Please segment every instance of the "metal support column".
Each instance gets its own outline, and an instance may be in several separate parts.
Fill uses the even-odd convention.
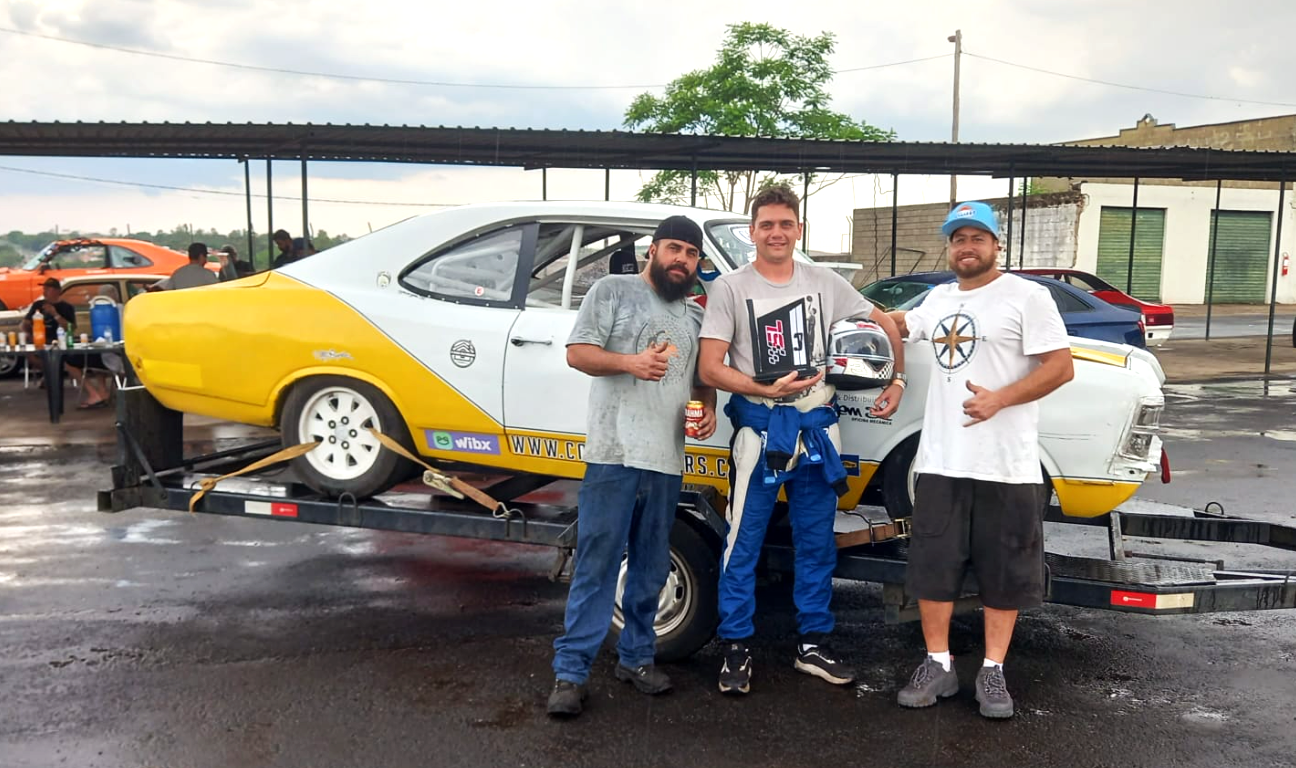
[[[1213,285],[1216,262],[1216,251],[1219,235],[1219,215],[1221,199],[1222,179],[1217,181],[1217,193],[1214,208],[1212,212],[1212,222],[1213,228],[1211,238],[1211,243],[1208,261],[1208,271],[1206,297],[1207,311],[1205,325],[1205,339],[1209,341],[1212,318]]]
[[[803,172],[803,190],[802,203],[803,209],[801,217],[802,219],[802,244],[806,254],[809,254],[810,248],[808,238],[808,203],[810,179],[810,172]]]
[[[1281,179],[1277,211],[1277,218],[1270,295],[1267,333],[1264,377],[1268,378],[1271,372],[1273,338],[1275,319],[1277,283],[1280,269],[1282,248],[1281,243],[1283,221],[1285,217],[1285,193],[1286,181],[1285,176]]]
[[[1006,262],[1006,270],[1012,270],[1013,225],[1015,202],[1015,173],[1010,163],[1009,192],[1009,198],[1007,211],[1008,215],[1006,238],[1007,239]]]
[[[302,230],[303,254],[307,253],[310,247],[311,236],[310,232],[308,212],[307,165],[307,155],[305,147],[303,145],[301,160],[301,190],[302,200],[301,204],[302,214]]]
[[[605,201],[610,201],[610,168],[605,168]]]
[[[891,226],[891,276],[895,276],[897,272],[897,240],[898,202],[898,173],[893,173],[892,209]]]
[[[547,168],[542,168],[542,200],[547,201]]]
[[[1018,262],[1021,268],[1025,268],[1026,242],[1027,206],[1029,183],[1029,177],[1024,177],[1022,181],[1022,210],[1020,227],[1018,258]]]
[[[1132,275],[1134,262],[1135,240],[1138,206],[1139,178],[1135,177],[1133,185],[1133,194],[1131,218],[1131,226],[1127,267],[1127,280],[1126,293],[1132,295]]]
[[[268,158],[266,159],[267,219],[267,240],[268,244],[267,257],[267,269],[273,263],[275,256],[273,234],[274,230],[273,221],[272,165],[272,160]]]
[[[250,158],[245,157],[240,160],[244,167],[245,185],[245,194],[247,225],[246,236],[247,234],[247,257],[249,261],[249,265],[255,270],[254,254],[254,242],[252,212],[252,196],[250,182]]]
[[[690,205],[696,208],[697,202],[697,187],[698,173],[696,156],[694,156],[692,160],[691,179],[691,192]]]

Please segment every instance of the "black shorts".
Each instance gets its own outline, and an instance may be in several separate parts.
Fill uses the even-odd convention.
[[[1045,572],[1043,538],[1043,517],[1047,498],[1044,484],[1012,484],[927,474],[918,476],[906,575],[906,591],[916,598],[937,601],[952,601],[964,594],[963,585],[968,566],[974,573],[983,605],[1007,611],[1035,607],[1042,603],[1045,590]]]

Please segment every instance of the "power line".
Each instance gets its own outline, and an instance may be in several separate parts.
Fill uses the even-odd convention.
[[[962,54],[969,56],[1007,66],[1063,78],[1113,87],[1190,98],[1283,107],[1296,107],[1296,103],[1276,102],[1182,92],[1127,84],[1067,74],[1003,60],[970,52],[965,49]]]
[[[433,87],[527,90],[611,90],[664,88],[667,84],[590,85],[586,84],[566,85],[484,83],[472,83],[391,78],[323,72],[264,66],[177,55],[60,37],[33,32],[0,27],[0,32],[15,35],[88,47],[103,50],[191,63],[197,63],[252,71],[362,82]],[[834,74],[850,73],[899,66],[948,57],[951,53],[942,55],[836,70]]]
[[[237,192],[125,181],[5,166],[0,166],[0,171],[21,173],[79,181],[143,188],[214,195],[244,197],[244,193]],[[311,197],[310,201],[314,203],[326,203],[414,207],[428,208],[433,207],[454,207],[457,203],[420,203],[358,200],[323,198]],[[276,195],[272,199],[296,201],[300,198]],[[252,197],[266,199],[264,194],[252,193]]]

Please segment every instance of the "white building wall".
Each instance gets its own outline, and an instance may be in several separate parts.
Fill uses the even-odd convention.
[[[1080,207],[1078,203],[1070,203],[1038,208],[1030,208],[1028,199],[1024,250],[1026,267],[1071,267],[1077,259],[1077,215]],[[1021,254],[1020,207],[1016,212],[1014,226],[1018,229],[1013,234],[1013,256],[1014,266],[1021,266]],[[1005,239],[1007,235],[1005,213],[999,210],[1000,226]]]
[[[1139,208],[1166,208],[1162,266],[1161,300],[1169,304],[1204,304],[1209,251],[1211,211],[1214,207],[1216,189],[1202,187],[1160,186],[1147,184],[1139,186]],[[1081,188],[1087,199],[1080,216],[1076,265],[1077,269],[1096,272],[1100,215],[1103,206],[1130,207],[1132,203],[1132,184],[1084,183]],[[1259,211],[1275,212],[1278,204],[1278,190],[1226,189],[1222,191],[1220,210]],[[1289,189],[1285,195],[1281,253],[1289,254],[1296,245],[1296,195]],[[1278,303],[1296,303],[1296,266],[1285,276],[1279,275],[1276,294]],[[1267,300],[1272,277],[1274,234],[1271,230],[1266,289]],[[1278,217],[1273,216],[1275,230]]]

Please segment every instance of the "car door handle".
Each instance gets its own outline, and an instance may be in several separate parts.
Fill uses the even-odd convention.
[[[510,342],[515,346],[521,346],[525,344],[531,344],[552,345],[553,343],[552,339],[531,339],[515,336],[510,339]]]

